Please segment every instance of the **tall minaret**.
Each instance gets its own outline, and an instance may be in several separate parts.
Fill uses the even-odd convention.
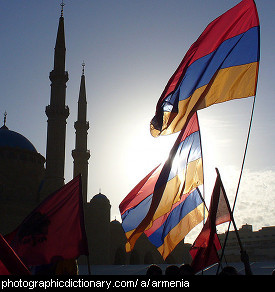
[[[69,109],[67,105],[65,105],[66,93],[66,83],[68,80],[68,73],[65,69],[65,57],[66,53],[64,27],[63,8],[64,4],[62,0],[61,8],[61,15],[59,19],[59,23],[55,47],[54,62],[54,68],[50,73],[49,77],[51,82],[51,90],[50,105],[46,106],[45,112],[48,118],[47,138],[46,159],[46,168],[45,179],[42,194],[44,196],[58,189],[64,185],[65,148],[66,128],[66,120],[69,115]]]
[[[86,96],[85,81],[84,68],[85,64],[83,62],[82,67],[82,73],[80,87],[78,103],[78,113],[77,120],[74,125],[76,131],[76,135],[75,150],[72,151],[72,155],[74,162],[74,168],[73,173],[74,177],[81,173],[82,177],[82,182],[83,202],[87,202],[87,195],[88,173],[88,161],[90,157],[90,152],[87,148],[87,139],[89,126],[89,122],[86,121],[87,113],[87,103]]]

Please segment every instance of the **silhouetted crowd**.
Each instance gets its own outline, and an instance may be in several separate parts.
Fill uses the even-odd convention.
[[[165,270],[164,275],[175,275],[180,276],[191,275],[195,275],[195,273],[191,265],[187,264],[184,264],[179,266],[175,265],[171,265],[167,266]],[[151,264],[147,270],[146,275],[151,276],[163,275],[163,271],[162,270],[158,265],[154,264]],[[220,275],[226,276],[231,275],[239,275],[239,274],[236,269],[232,266],[225,266],[219,274]]]
[[[179,266],[175,265],[171,265],[167,266],[165,270],[164,275],[177,275],[181,276],[186,275],[194,275],[196,274],[190,264],[183,264]],[[251,266],[250,268],[249,258],[246,252],[245,251],[241,251],[241,260],[244,264],[245,271],[245,275],[252,275]],[[162,269],[157,265],[153,264],[152,263],[147,270],[146,275],[152,276],[155,275],[162,275],[163,273]],[[236,269],[232,266],[226,266],[220,271],[219,275],[223,276],[236,275],[240,275]],[[274,270],[271,275],[275,274]]]
[[[194,272],[192,268],[189,264],[184,264],[179,267],[176,265],[169,265],[165,270],[165,275],[194,275]],[[152,264],[147,270],[147,271],[146,275],[153,276],[161,275],[163,274],[162,270],[158,265]]]

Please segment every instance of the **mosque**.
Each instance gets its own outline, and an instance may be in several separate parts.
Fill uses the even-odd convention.
[[[31,211],[44,199],[50,194],[64,185],[66,121],[69,115],[69,108],[66,104],[66,84],[69,80],[68,73],[65,69],[65,59],[66,53],[63,8],[63,5],[59,21],[54,54],[54,66],[49,75],[51,85],[50,104],[46,106],[45,112],[47,117],[47,134],[46,159],[38,152],[34,145],[24,136],[8,128],[5,114],[4,123],[0,130],[0,234],[6,234],[14,230]],[[84,65],[83,65],[81,78],[78,103],[78,113],[77,120],[74,125],[76,131],[75,148],[72,152],[74,167],[74,176],[82,173],[84,211],[85,217],[85,223],[88,240],[90,256],[90,263],[96,265],[112,265],[164,263],[181,263],[190,261],[188,250],[190,246],[182,241],[164,262],[160,254],[144,235],[139,238],[134,249],[131,253],[125,253],[126,238],[120,222],[116,220],[110,222],[110,213],[111,207],[110,202],[106,196],[100,193],[87,202],[88,162],[91,153],[87,148],[87,141],[89,125],[87,118],[87,106]],[[84,258],[80,257],[80,262],[87,263]]]

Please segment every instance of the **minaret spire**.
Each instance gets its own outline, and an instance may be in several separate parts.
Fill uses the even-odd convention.
[[[54,70],[52,71],[59,72],[64,72],[65,70],[65,57],[66,53],[65,40],[64,23],[63,12],[63,8],[62,6],[61,15],[59,19],[58,31],[57,34],[55,47],[54,62]]]
[[[7,112],[5,110],[4,117],[4,126],[6,126],[6,122]]]
[[[54,58],[54,67],[49,76],[51,83],[51,90],[50,105],[47,106],[45,111],[48,118],[47,138],[46,161],[46,169],[44,185],[43,189],[41,193],[45,196],[51,193],[64,185],[65,150],[66,126],[66,120],[69,115],[69,107],[65,104],[66,100],[66,83],[68,80],[68,73],[65,69],[65,58],[66,54],[65,39],[64,25],[63,10],[64,4],[62,0],[61,8],[62,6],[59,22],[56,40]]]
[[[84,72],[85,64],[83,60],[82,67],[82,75],[84,75]]]
[[[61,9],[61,17],[63,17],[63,12],[65,4],[64,4],[63,0],[62,1],[61,5],[60,3]]]
[[[85,64],[83,61],[82,66],[82,73],[79,93],[78,106],[78,113],[77,120],[74,125],[76,131],[76,135],[75,150],[72,151],[72,155],[74,162],[74,168],[73,172],[74,177],[81,173],[82,175],[82,185],[83,201],[87,203],[87,195],[88,173],[88,161],[90,157],[90,152],[87,148],[87,141],[88,135],[89,123],[90,122],[86,121],[87,117],[87,103],[86,96],[85,79],[84,70]]]

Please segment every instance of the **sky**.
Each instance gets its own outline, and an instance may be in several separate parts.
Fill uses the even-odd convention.
[[[86,88],[88,107],[87,118],[90,124],[88,146],[90,152],[89,169],[88,200],[100,192],[107,196],[111,205],[111,219],[121,220],[118,206],[123,199],[139,181],[159,163],[165,160],[178,134],[156,138],[152,137],[149,130],[150,122],[154,115],[157,102],[166,84],[189,48],[210,22],[241,1],[237,0],[103,0],[65,0],[64,12],[66,47],[66,70],[70,73],[67,84],[66,103],[71,110],[67,122],[65,176],[66,183],[73,178],[73,162],[71,152],[75,147],[75,134],[74,123],[77,117],[77,104],[83,60],[85,64]],[[49,73],[53,68],[54,49],[61,6],[59,0],[0,0],[0,34],[1,42],[0,55],[1,65],[0,124],[6,110],[8,128],[27,137],[44,157],[46,152],[47,120],[45,109],[50,100],[50,86]],[[234,214],[238,228],[247,223],[253,225],[253,230],[258,230],[264,226],[275,226],[275,134],[274,127],[275,89],[274,85],[275,67],[275,22],[274,18],[275,0],[256,0],[261,30],[261,54],[258,87],[254,115],[246,159]],[[209,202],[215,179],[215,166],[219,169],[231,206],[234,200],[241,166],[251,113],[253,97],[212,106],[198,112],[203,150],[206,201]],[[195,235],[191,231],[190,240]]]

